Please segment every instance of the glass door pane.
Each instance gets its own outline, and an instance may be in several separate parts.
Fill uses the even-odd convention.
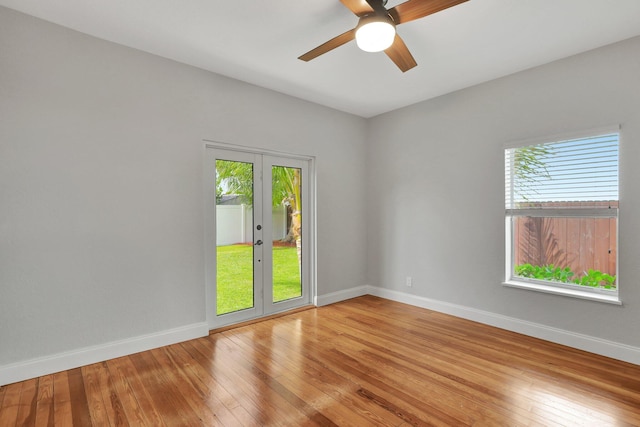
[[[310,279],[312,269],[310,265],[313,253],[311,227],[312,223],[310,201],[309,161],[305,160],[218,148],[211,148],[206,152],[205,231],[205,265],[207,321],[212,329],[218,328],[301,306],[311,302]]]
[[[273,236],[272,247],[272,297],[274,303],[288,300],[302,296],[302,208],[302,170],[299,168],[273,165],[272,170],[271,190],[272,196],[272,232]]]
[[[253,213],[254,199],[253,195],[254,183],[254,163],[216,159],[216,314],[221,315],[249,309],[255,307],[254,288],[254,258]]]

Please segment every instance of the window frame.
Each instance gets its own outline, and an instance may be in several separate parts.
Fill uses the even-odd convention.
[[[505,271],[503,284],[504,286],[607,303],[621,305],[619,281],[619,207],[585,208],[550,208],[510,209],[505,206]],[[554,282],[515,276],[514,272],[515,250],[514,217],[571,218],[616,218],[616,290],[610,290],[599,288],[594,288],[568,283]],[[542,144],[549,144],[610,134],[617,134],[618,154],[618,193],[620,188],[619,161],[619,155],[622,137],[620,125],[606,127],[514,142],[505,144],[503,148],[503,153],[505,157],[505,192],[513,191],[513,187],[506,188],[507,158],[508,150]],[[511,165],[509,170],[513,173],[513,166]]]

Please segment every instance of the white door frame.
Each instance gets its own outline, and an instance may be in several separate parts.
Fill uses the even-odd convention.
[[[311,156],[304,156],[239,146],[210,141],[204,141],[203,182],[205,244],[205,287],[206,295],[205,302],[207,322],[210,330],[247,320],[255,319],[266,315],[284,311],[297,307],[312,304],[317,294],[316,279],[316,228],[315,159]],[[265,164],[271,164],[275,157],[279,166],[300,166],[303,162],[303,232],[304,239],[303,256],[303,276],[303,295],[298,298],[277,303],[272,302],[271,290],[265,288],[263,303],[251,310],[244,310],[236,315],[233,313],[221,316],[216,316],[216,241],[215,166],[216,154],[221,150],[235,152],[239,157],[248,160],[262,158]],[[271,175],[269,171],[267,179],[262,180],[265,189],[264,193],[270,197]],[[258,268],[266,274],[271,274],[271,265],[266,268],[254,265],[254,269]],[[264,252],[271,250],[271,239],[263,239],[265,243]],[[264,224],[263,235],[269,236],[271,224]],[[254,235],[254,241],[262,238]]]

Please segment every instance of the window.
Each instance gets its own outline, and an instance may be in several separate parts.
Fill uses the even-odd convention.
[[[552,141],[538,141],[534,144],[520,145],[505,149],[506,218],[506,285],[614,303],[619,303],[617,276],[618,206],[618,162],[619,132],[616,128],[568,138],[557,138]]]

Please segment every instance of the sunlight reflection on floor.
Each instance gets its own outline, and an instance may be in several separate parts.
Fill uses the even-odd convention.
[[[526,392],[519,396],[520,399],[527,400],[530,407],[530,412],[534,413],[543,418],[547,419],[555,425],[573,425],[596,426],[601,427],[618,425],[616,416],[618,412],[615,407],[611,406],[604,402],[596,400],[591,396],[586,395],[578,400],[564,396],[560,396],[551,392],[544,390],[539,390],[534,387],[530,387]]]

